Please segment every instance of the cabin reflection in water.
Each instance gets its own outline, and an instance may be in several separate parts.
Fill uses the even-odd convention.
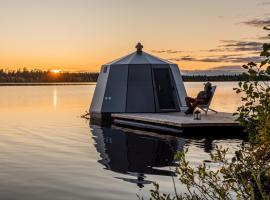
[[[118,179],[122,179],[122,180],[137,184],[140,188],[144,186],[142,185],[151,183],[151,181],[146,179],[146,175],[154,175],[175,176],[174,171],[169,169],[168,166],[172,166],[175,164],[174,156],[177,151],[182,151],[186,140],[172,136],[167,136],[138,131],[125,131],[118,129],[108,128],[96,126],[90,126],[93,130],[93,137],[96,143],[95,146],[101,157],[100,163],[104,165],[106,170],[107,169],[118,173],[130,175],[132,178],[120,177],[115,177]]]

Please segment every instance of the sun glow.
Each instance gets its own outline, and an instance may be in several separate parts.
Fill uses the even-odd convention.
[[[61,72],[61,70],[57,69],[52,69],[54,70],[50,70],[50,72],[55,73],[56,73],[56,74]]]

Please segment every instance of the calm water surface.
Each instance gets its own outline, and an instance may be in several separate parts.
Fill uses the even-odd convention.
[[[168,192],[173,192],[172,183],[173,167],[174,163],[173,156],[176,151],[189,147],[188,159],[195,165],[204,160],[209,160],[209,154],[212,150],[213,146],[217,144],[229,147],[231,154],[241,141],[236,139],[185,138],[146,132],[115,128],[110,129],[89,125],[88,121],[80,118],[81,114],[88,110],[94,90],[95,85],[75,86],[24,86],[0,87],[0,195],[0,199],[25,199],[29,200],[36,199],[118,199],[137,199],[136,194],[147,196],[148,192],[152,187],[151,181],[157,181],[161,186],[161,191]],[[213,108],[219,111],[233,112],[240,103],[240,98],[231,90],[237,83],[216,83],[218,87],[213,102]],[[194,96],[202,87],[202,83],[186,83],[188,94]],[[178,184],[178,192],[184,189]],[[213,162],[212,167],[217,167]]]

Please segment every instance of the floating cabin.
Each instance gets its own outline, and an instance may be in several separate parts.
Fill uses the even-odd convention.
[[[153,113],[176,112],[181,112],[186,105],[185,101],[186,93],[181,74],[177,65],[171,62],[159,58],[142,51],[143,47],[139,42],[136,47],[137,49],[135,52],[116,60],[102,66],[98,79],[96,87],[90,108],[90,112],[91,120],[110,120],[111,114],[120,113]]]

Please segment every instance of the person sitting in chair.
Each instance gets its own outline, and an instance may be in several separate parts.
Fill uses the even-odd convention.
[[[208,82],[204,84],[204,90],[199,92],[196,98],[188,97],[185,98],[186,103],[188,107],[187,112],[186,110],[185,114],[192,114],[195,109],[197,106],[202,104],[204,105],[208,104],[211,98],[212,94],[212,84],[209,82]]]

